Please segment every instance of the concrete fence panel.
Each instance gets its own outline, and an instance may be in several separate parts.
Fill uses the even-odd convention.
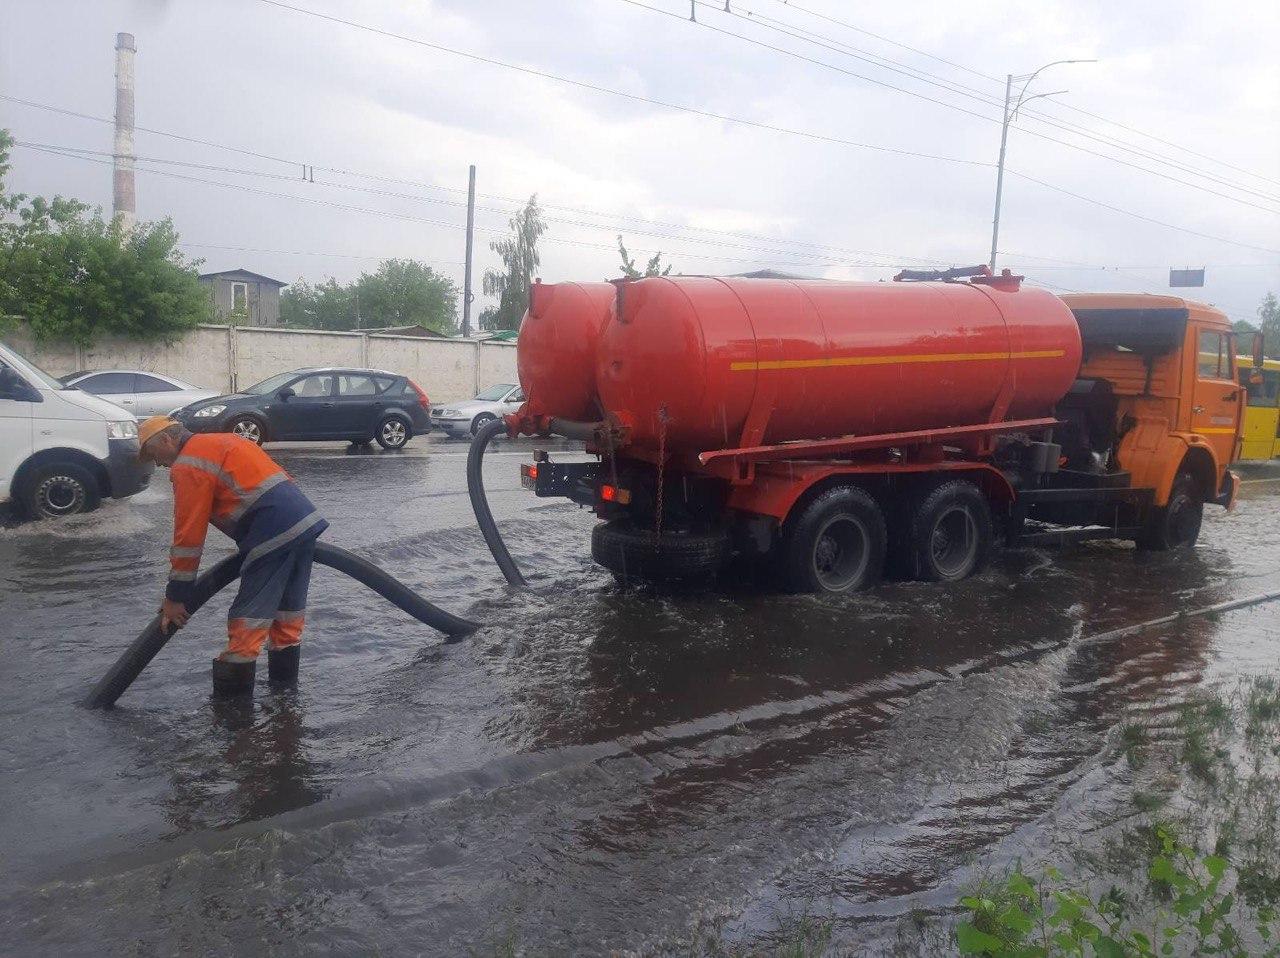
[[[277,373],[305,366],[345,366],[378,368],[409,376],[426,391],[434,404],[469,398],[490,384],[516,381],[515,344],[372,334],[254,327],[200,326],[172,343],[146,343],[121,339],[105,339],[85,349],[62,343],[36,343],[28,330],[20,326],[5,336],[14,349],[57,377],[81,369],[139,369],[170,375],[203,387],[228,391],[244,388]]]

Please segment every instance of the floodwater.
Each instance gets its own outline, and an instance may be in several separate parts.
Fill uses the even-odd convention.
[[[492,624],[453,646],[333,570],[315,569],[299,688],[229,705],[209,699],[209,661],[222,645],[226,593],[197,614],[110,712],[89,712],[76,704],[155,610],[164,579],[171,504],[163,472],[144,494],[64,522],[0,527],[0,929],[6,954],[489,954],[512,945],[530,954],[600,954],[615,949],[678,953],[693,930],[713,923],[731,942],[766,944],[782,920],[802,914],[835,918],[835,949],[873,952],[910,910],[943,911],[982,863],[1010,858],[1108,806],[1124,783],[1104,744],[1127,714],[1162,710],[1206,679],[1274,666],[1277,604],[1261,605],[1096,642],[1090,636],[1171,613],[1280,588],[1280,470],[1255,469],[1234,513],[1209,508],[1200,547],[1188,556],[1150,555],[1110,542],[1002,554],[984,575],[952,587],[898,583],[845,599],[767,594],[754,585],[680,597],[619,588],[589,560],[590,513],[518,489],[525,444],[497,445],[486,468],[492,507],[533,590],[508,591],[473,525],[464,485],[465,444],[417,440],[404,454],[349,455],[336,444],[272,449],[332,522],[325,539],[371,558],[448,609]]]

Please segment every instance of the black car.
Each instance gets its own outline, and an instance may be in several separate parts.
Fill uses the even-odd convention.
[[[379,370],[348,368],[305,368],[275,375],[238,393],[193,402],[175,412],[175,417],[192,432],[232,432],[260,444],[265,441],[342,440],[361,442],[375,440],[386,449],[400,449],[415,434],[430,431],[429,400],[424,390],[404,376]]]

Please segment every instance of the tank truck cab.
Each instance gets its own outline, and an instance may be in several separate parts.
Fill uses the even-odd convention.
[[[1227,468],[1239,440],[1245,396],[1233,377],[1235,344],[1226,316],[1209,307],[1172,297],[1136,295],[1053,296],[981,267],[939,272],[903,272],[893,284],[850,284],[686,277],[621,283],[612,313],[568,307],[570,296],[545,289],[522,329],[521,378],[533,401],[550,392],[552,369],[594,382],[544,410],[531,404],[507,421],[510,431],[582,438],[599,463],[558,464],[542,453],[522,469],[524,484],[541,496],[564,496],[593,509],[602,520],[592,531],[592,557],[620,578],[675,580],[716,574],[733,558],[760,560],[793,590],[840,593],[869,587],[885,573],[928,581],[956,581],[981,570],[995,542],[1016,546],[1106,538],[1131,540],[1148,549],[1179,549],[1196,543],[1204,504],[1232,505],[1237,480]],[[594,371],[553,341],[567,329],[581,330],[573,342],[592,347]],[[556,418],[570,408],[593,411],[592,422]]]

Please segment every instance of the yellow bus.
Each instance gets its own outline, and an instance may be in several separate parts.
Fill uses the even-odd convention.
[[[1238,356],[1236,360],[1238,380],[1247,393],[1246,407],[1242,427],[1239,460],[1265,460],[1280,457],[1280,372],[1280,360],[1264,359],[1261,369],[1254,367],[1252,358]]]

